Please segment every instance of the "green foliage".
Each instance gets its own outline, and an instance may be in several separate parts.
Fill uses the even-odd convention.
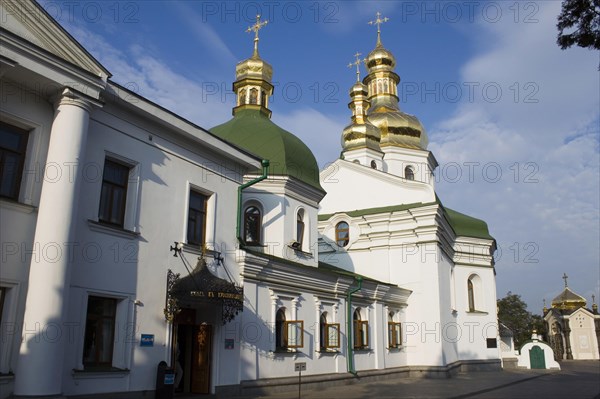
[[[558,45],[563,49],[576,45],[580,47],[600,50],[600,0],[564,0],[562,4],[562,9],[558,19],[557,27],[559,32],[557,40]],[[569,29],[570,33],[564,31]]]
[[[544,322],[541,316],[533,315],[527,310],[527,306],[518,294],[513,294],[509,291],[505,297],[497,301],[498,311],[498,320],[512,330],[516,350],[525,342],[531,338],[532,332],[535,328],[542,335]]]

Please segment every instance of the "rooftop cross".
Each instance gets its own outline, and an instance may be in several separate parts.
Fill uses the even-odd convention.
[[[381,13],[377,11],[376,16],[377,18],[373,21],[369,21],[368,24],[371,25],[377,25],[377,45],[381,47],[381,43],[380,34],[381,33],[380,26],[381,24],[386,22],[390,20],[387,17],[381,18]]]
[[[567,276],[565,272],[562,278],[565,282],[565,288],[568,287],[567,281],[568,277],[568,274]]]
[[[254,52],[253,56],[259,57],[258,56],[258,49],[259,33],[258,35],[259,30],[263,28],[264,26],[268,24],[268,20],[262,21],[260,21],[260,15],[257,15],[255,24],[249,27],[246,31],[247,33],[253,32],[255,33],[254,44]]]
[[[357,83],[358,82],[360,82],[360,65],[363,60],[362,60],[358,57],[362,54],[358,52],[355,54],[354,55],[356,59],[355,62],[352,62],[348,64],[348,67],[351,68],[354,66],[356,66]]]

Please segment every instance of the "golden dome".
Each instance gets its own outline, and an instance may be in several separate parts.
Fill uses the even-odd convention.
[[[367,115],[367,120],[380,129],[380,147],[393,146],[426,150],[428,143],[428,138],[424,128],[420,122],[415,116],[402,112],[399,107],[397,90],[397,86],[400,82],[400,78],[394,71],[396,64],[395,58],[391,52],[383,47],[381,42],[379,25],[387,21],[387,17],[381,20],[379,12],[373,24],[378,24],[377,40],[375,49],[370,52],[365,61],[368,70],[368,74],[363,81],[368,88],[368,97],[371,106]]]
[[[360,148],[368,148],[379,151],[380,132],[378,128],[366,120],[365,114],[369,107],[369,103],[367,99],[368,91],[367,87],[359,81],[352,86],[350,92],[350,96],[352,100],[347,106],[353,111],[352,123],[343,129],[342,138],[342,145],[343,151],[347,151]]]
[[[257,15],[255,24],[247,29],[247,32],[255,32],[253,55],[249,58],[240,62],[236,66],[236,79],[233,84],[233,90],[237,97],[236,106],[233,110],[234,115],[239,110],[252,109],[261,111],[261,113],[270,117],[271,112],[268,108],[269,98],[273,92],[272,78],[273,74],[273,69],[271,65],[260,58],[258,50],[258,31],[267,24],[267,21],[260,21],[260,16]]]
[[[380,134],[379,129],[367,121],[365,124],[358,124],[354,123],[347,126],[343,129],[342,138],[342,145],[343,151],[347,151],[360,148],[368,148],[379,151]]]
[[[379,42],[375,49],[369,53],[367,57],[365,62],[369,73],[381,70],[382,71],[393,71],[396,65],[396,60],[392,53],[386,49]]]
[[[556,296],[552,301],[552,307],[554,308],[566,310],[571,310],[586,306],[587,301],[584,298],[570,290],[567,286],[558,296]]]
[[[260,58],[256,52],[252,57],[247,59],[240,62],[236,66],[236,80],[251,79],[260,80],[264,80],[268,82],[271,82],[273,74],[273,69],[271,65],[265,61]]]
[[[367,120],[380,129],[381,133],[380,147],[391,146],[396,146],[417,149],[426,149],[428,145],[428,138],[424,128],[420,122],[415,116],[402,112],[398,109],[391,109],[383,104],[377,108],[372,108]]]

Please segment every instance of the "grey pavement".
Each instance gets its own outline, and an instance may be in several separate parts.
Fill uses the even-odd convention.
[[[561,366],[562,370],[506,370],[495,372],[479,372],[461,373],[451,378],[439,379],[431,379],[402,377],[384,381],[364,383],[358,382],[348,385],[315,390],[303,388],[301,399],[322,399],[395,398],[455,398],[515,399],[524,398],[547,399],[600,399],[600,361],[562,361]],[[255,396],[251,398],[298,399],[298,390],[266,396]]]

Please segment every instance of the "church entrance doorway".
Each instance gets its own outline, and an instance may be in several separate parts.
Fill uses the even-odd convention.
[[[175,392],[180,392],[198,394],[210,394],[210,386],[212,351],[212,337],[213,331],[212,326],[206,323],[196,324],[196,313],[195,309],[184,308],[177,316],[174,327],[173,363],[175,370]]]

